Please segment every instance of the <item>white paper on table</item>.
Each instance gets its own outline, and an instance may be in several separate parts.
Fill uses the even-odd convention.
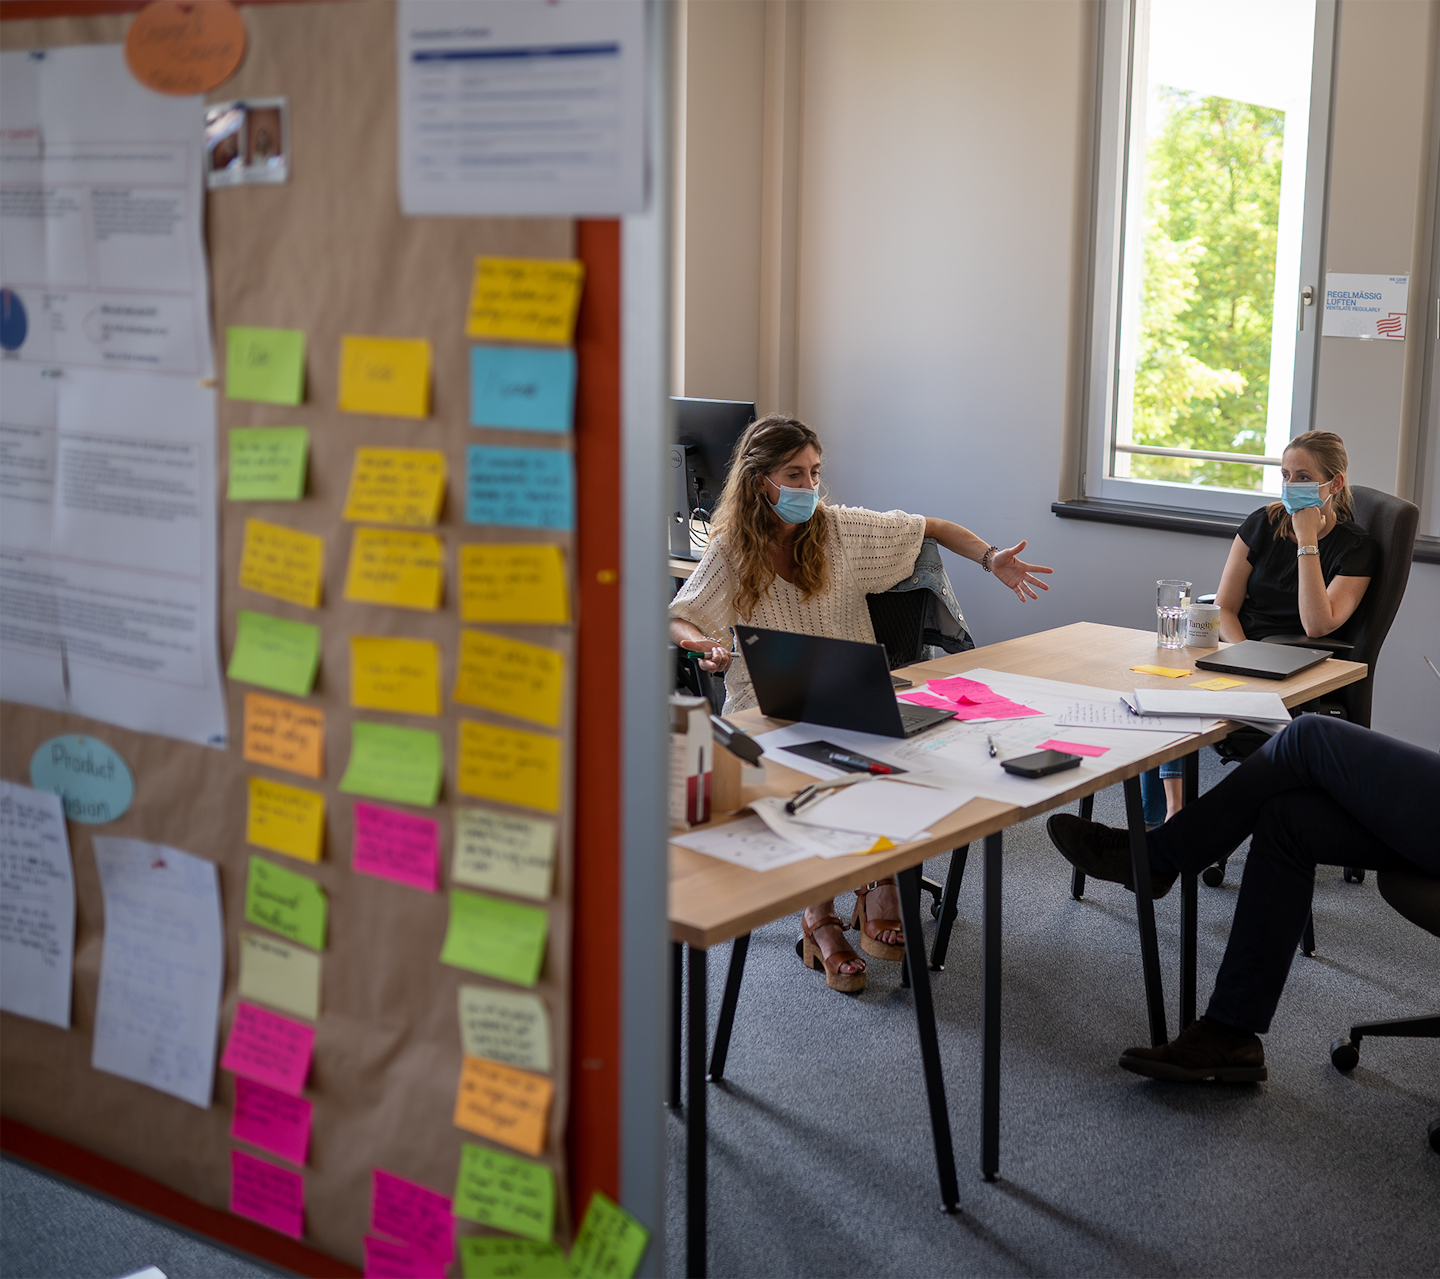
[[[825,858],[862,854],[882,850],[877,847],[883,838],[879,835],[816,827],[803,824],[785,810],[786,798],[767,796],[752,802],[749,807],[778,836],[796,846],[806,848],[809,855]],[[890,841],[884,846],[892,847],[896,841]]]
[[[765,871],[815,856],[811,848],[792,843],[778,835],[758,816],[750,815],[737,820],[671,837],[669,843],[756,871]]]
[[[6,1011],[68,1029],[70,1022],[76,905],[73,872],[61,797],[0,780],[0,1006]]]
[[[224,963],[224,939],[218,876],[214,863],[170,847],[138,840],[98,836],[93,841],[104,901],[104,934],[91,1066],[169,1093],[204,1109],[212,1097]]]
[[[1054,721],[1057,728],[1066,727],[1101,728],[1130,731],[1164,732],[1172,735],[1206,730],[1197,728],[1194,721],[1182,716],[1141,715],[1131,711],[1123,701],[1117,700],[1114,704],[1098,702],[1076,702],[1057,713]]]
[[[930,825],[948,816],[973,798],[973,794],[912,786],[880,778],[867,785],[841,789],[807,806],[791,819],[798,824],[886,837],[898,844],[913,840]]]
[[[1138,709],[1144,713],[1185,716],[1208,716],[1223,720],[1240,718],[1288,723],[1292,717],[1280,696],[1272,692],[1213,691],[1194,689],[1173,689],[1145,688],[1135,690],[1133,695]]]

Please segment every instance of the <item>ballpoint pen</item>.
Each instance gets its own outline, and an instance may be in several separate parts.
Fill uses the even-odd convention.
[[[987,734],[988,753],[990,758],[998,758],[998,751],[994,739],[992,735]]]
[[[858,780],[854,774],[845,777],[811,784],[801,790],[785,804],[785,811],[792,815],[819,799],[829,791],[847,786]]]
[[[1437,668],[1434,662],[1426,655],[1424,658],[1425,661],[1437,675],[1437,677],[1440,677],[1440,668]]]

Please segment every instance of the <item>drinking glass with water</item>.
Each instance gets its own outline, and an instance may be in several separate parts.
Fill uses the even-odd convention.
[[[1181,648],[1185,641],[1186,613],[1190,603],[1192,582],[1179,580],[1158,580],[1157,585],[1157,645],[1162,648]]]

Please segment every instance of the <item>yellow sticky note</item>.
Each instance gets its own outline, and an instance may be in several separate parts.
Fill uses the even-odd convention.
[[[558,739],[530,732],[514,730],[463,720],[459,728],[458,786],[462,794],[554,812],[560,807],[561,745]]]
[[[567,346],[572,342],[585,269],[580,261],[514,258],[476,257],[466,332],[471,338],[496,338]]]
[[[462,620],[469,622],[564,624],[570,621],[569,598],[562,547],[549,544],[472,544],[459,547],[459,570]]]
[[[455,700],[554,727],[560,723],[564,679],[564,656],[555,650],[478,631],[464,631],[461,636],[454,693]]]
[[[1177,678],[1186,677],[1193,673],[1190,669],[1172,668],[1155,665],[1139,665],[1129,668],[1133,671],[1171,678]]]
[[[368,337],[347,335],[342,338],[341,369],[338,407],[350,412],[418,418],[428,417],[431,373],[431,346],[427,340]]]
[[[249,782],[249,797],[246,838],[248,843],[309,862],[318,862],[322,856],[325,807],[324,795],[257,777],[250,777]]]
[[[324,562],[324,540],[320,537],[256,519],[246,519],[239,577],[239,587],[309,608],[318,608],[321,602]]]
[[[545,1147],[549,1113],[553,1096],[553,1084],[550,1078],[481,1058],[466,1056],[463,1061],[454,1114],[454,1125],[529,1154],[540,1155]]]
[[[253,933],[241,933],[239,993],[242,998],[254,1000],[313,1021],[319,1019],[321,962],[319,955],[275,938]]]
[[[437,521],[443,504],[447,472],[445,455],[440,451],[390,448],[357,448],[343,515],[346,520],[431,527]]]
[[[438,536],[371,529],[357,529],[354,534],[345,587],[345,598],[356,601],[433,611],[440,606],[443,588],[443,544]]]
[[[351,705],[358,708],[435,716],[440,714],[440,668],[438,647],[434,642],[409,639],[351,636]]]
[[[1221,691],[1228,688],[1243,686],[1248,682],[1223,678],[1214,678],[1206,681],[1195,683],[1190,687],[1212,691]]]

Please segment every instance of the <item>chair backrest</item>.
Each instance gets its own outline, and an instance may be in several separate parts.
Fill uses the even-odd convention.
[[[1383,898],[1404,917],[1432,934],[1440,936],[1440,879],[1427,874],[1417,868],[1413,870],[1382,870],[1377,876],[1377,886]]]
[[[895,591],[867,595],[866,599],[877,642],[885,646],[888,668],[892,670],[920,661],[923,655],[924,623],[929,597],[925,590]]]

